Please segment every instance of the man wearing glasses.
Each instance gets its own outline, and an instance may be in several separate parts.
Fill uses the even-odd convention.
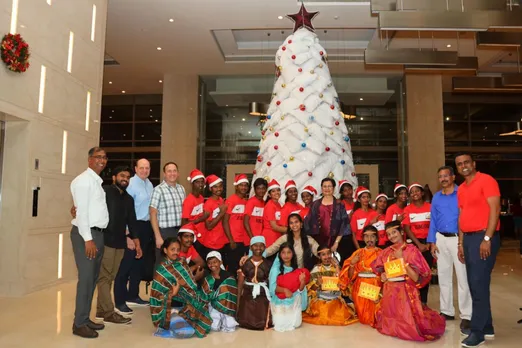
[[[72,182],[70,187],[76,209],[76,216],[72,221],[71,241],[78,272],[78,277],[73,334],[85,338],[95,338],[99,336],[96,330],[102,330],[104,325],[95,323],[89,319],[93,296],[101,265],[104,249],[104,239],[103,232],[107,227],[109,220],[109,216],[106,201],[105,192],[102,187],[103,181],[100,176],[106,165],[108,159],[104,150],[96,146],[88,151],[88,169],[76,177]]]

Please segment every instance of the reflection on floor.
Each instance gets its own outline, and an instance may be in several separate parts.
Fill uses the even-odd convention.
[[[75,282],[70,282],[50,289],[14,299],[0,299],[0,347],[8,348],[34,346],[41,348],[50,347],[144,347],[152,345],[166,347],[209,347],[227,344],[236,347],[247,347],[255,343],[256,347],[286,348],[299,346],[306,347],[363,347],[368,348],[419,347],[425,343],[406,342],[394,338],[383,336],[369,327],[358,324],[347,327],[334,327],[314,326],[305,324],[294,332],[280,333],[272,331],[256,332],[239,329],[234,334],[212,333],[205,339],[194,338],[186,340],[166,340],[153,337],[149,311],[146,307],[135,308],[132,324],[123,326],[109,325],[101,332],[99,338],[92,340],[82,339],[72,335],[71,330],[74,306]],[[522,316],[518,308],[522,306],[522,262],[517,249],[508,248],[502,250],[493,275],[492,300],[496,339],[486,343],[491,347],[519,347],[522,336],[522,325],[516,323]],[[427,344],[431,347],[459,347],[462,338],[459,331],[459,319],[448,323],[445,335],[439,341]],[[438,309],[438,286],[431,286],[429,303],[432,308]]]

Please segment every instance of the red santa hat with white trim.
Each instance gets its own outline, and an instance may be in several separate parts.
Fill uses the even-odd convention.
[[[356,189],[355,194],[355,196],[357,200],[360,198],[358,197],[364,193],[368,193],[371,194],[369,189],[365,187],[361,186],[360,186]]]
[[[400,188],[404,188],[408,189],[408,187],[407,186],[403,184],[397,183],[394,188],[394,195]]]
[[[338,184],[339,186],[339,192],[341,192],[342,188],[343,185],[347,184],[351,186],[352,186],[349,181],[342,179],[344,180],[340,180]]]
[[[183,225],[178,232],[179,233],[190,233],[194,235],[194,243],[197,239],[197,238],[201,237],[201,233],[197,233],[197,227],[193,223],[189,223],[184,225]]]
[[[249,181],[246,175],[244,174],[239,174],[235,176],[234,185],[235,186],[237,186],[242,183],[249,183]]]
[[[205,179],[205,177],[203,173],[198,169],[195,169],[191,171],[189,177],[186,179],[192,183],[196,180],[199,179]]]
[[[211,174],[206,178],[206,182],[209,187],[210,188],[211,188],[216,185],[222,182],[223,182],[223,180],[217,176],[213,174]]]
[[[296,184],[294,180],[289,180],[285,185],[285,192],[291,188],[297,188]]]
[[[272,179],[268,184],[267,192],[268,192],[273,189],[278,188],[280,189],[280,186],[278,182],[274,179]]]
[[[416,182],[412,183],[408,188],[408,192],[410,192],[411,191],[413,187],[418,187],[422,190],[424,190],[424,187],[420,184]]]
[[[301,191],[303,192],[301,193],[306,192],[312,195],[313,196],[317,196],[317,190],[312,186],[307,186]]]
[[[385,200],[389,200],[389,198],[386,194],[382,193],[378,194],[375,198],[375,202],[377,202],[379,198],[383,197],[387,199]]]

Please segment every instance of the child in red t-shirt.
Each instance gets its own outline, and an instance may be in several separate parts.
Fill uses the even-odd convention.
[[[228,206],[221,196],[223,192],[223,180],[214,175],[209,175],[207,178],[207,183],[212,195],[204,204],[204,211],[208,212],[209,216],[207,220],[205,220],[205,231],[202,235],[200,242],[204,248],[200,253],[201,257],[205,258],[209,251],[221,251],[228,241],[223,228],[222,221],[226,213]]]

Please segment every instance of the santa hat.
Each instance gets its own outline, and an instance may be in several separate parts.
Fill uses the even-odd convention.
[[[403,184],[397,183],[394,188],[394,194],[401,188],[406,188],[407,190],[407,186]]]
[[[178,232],[179,233],[190,233],[194,235],[194,243],[197,239],[197,237],[201,237],[201,235],[199,232],[196,236],[197,229],[196,225],[192,224],[194,223],[189,223],[187,224],[182,226]]]
[[[274,179],[273,179],[269,182],[268,186],[267,191],[268,192],[273,189],[278,188],[280,189],[280,186],[278,182]]]
[[[192,183],[196,180],[201,178],[204,179],[205,179],[205,177],[203,173],[198,169],[195,169],[191,171],[189,177],[186,179]]]
[[[341,192],[342,188],[343,185],[347,184],[351,186],[353,186],[346,180],[340,180],[338,184],[339,184],[339,192]]]
[[[234,185],[235,186],[237,186],[242,183],[249,183],[249,181],[246,175],[244,174],[239,174],[235,176]]]
[[[389,199],[387,195],[383,193],[381,193],[379,194],[375,197],[375,202],[377,202],[379,198],[383,197],[386,198],[387,201]]]
[[[303,190],[302,192],[306,192],[312,195],[312,196],[316,196],[317,195],[317,191],[314,187],[310,186],[306,186]]]
[[[356,189],[355,194],[356,199],[358,199],[360,195],[364,193],[369,193],[370,195],[370,190],[362,186],[360,186]]]
[[[286,183],[285,188],[285,192],[291,188],[297,188],[295,181],[291,180],[290,180]]]
[[[222,182],[223,182],[223,180],[215,175],[213,173],[206,178],[206,182],[209,187],[210,188]]]
[[[408,192],[410,192],[411,191],[413,187],[418,187],[422,190],[424,190],[424,187],[420,184],[416,182],[412,183],[408,188]]]

